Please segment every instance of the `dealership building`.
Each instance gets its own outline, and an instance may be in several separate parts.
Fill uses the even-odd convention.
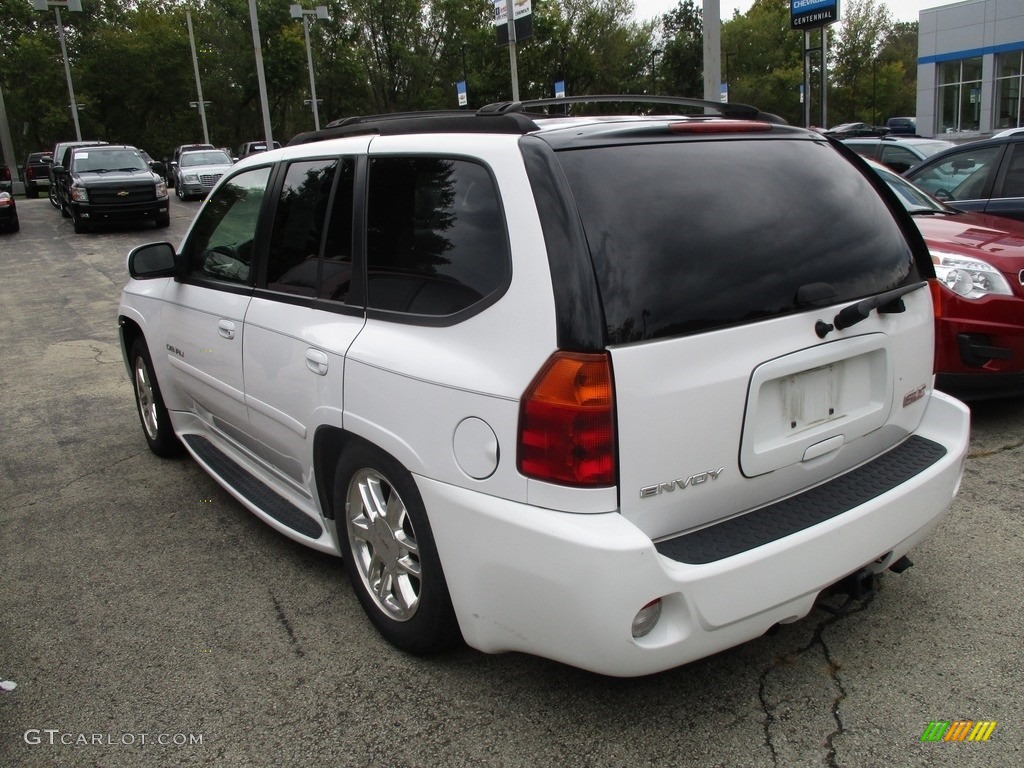
[[[1024,127],[1024,99],[1022,95],[1024,75],[1024,0],[967,0],[963,2],[920,11],[919,32],[917,98],[918,133],[953,139],[975,138],[1010,128]]]

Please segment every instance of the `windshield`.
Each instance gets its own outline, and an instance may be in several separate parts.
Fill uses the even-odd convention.
[[[121,149],[115,150],[101,149],[75,150],[72,161],[74,171],[79,172],[96,172],[116,170],[130,171],[139,170],[148,170],[148,166],[137,149]]]
[[[180,162],[180,167],[193,167],[211,165],[231,165],[231,160],[223,151],[212,151],[190,152],[182,154]]]
[[[827,143],[814,141],[725,139],[600,147],[562,151],[557,154],[576,201],[599,284],[609,341],[617,343],[688,334],[806,310],[797,300],[802,287],[827,283],[837,303],[891,290],[919,278],[913,254],[894,217],[868,179]]]
[[[901,176],[876,166],[872,166],[879,175],[896,194],[900,201],[911,214],[924,213],[951,213],[952,210],[920,189],[916,187]]]

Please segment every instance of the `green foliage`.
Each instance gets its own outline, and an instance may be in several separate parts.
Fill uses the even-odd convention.
[[[248,0],[83,0],[84,13],[61,12],[83,136],[137,144],[156,157],[165,157],[175,145],[203,140],[199,111],[189,105],[198,98],[185,12],[191,15],[210,141],[233,149],[246,140],[265,138]],[[455,81],[467,79],[470,108],[512,98],[508,47],[496,46],[492,0],[305,0],[304,6],[327,5],[329,19],[309,18],[310,42],[322,124],[348,115],[457,107]],[[695,0],[683,0],[656,21],[638,22],[633,16],[633,0],[533,0],[533,37],[516,45],[519,92],[522,99],[549,97],[555,80],[565,79],[568,94],[651,92],[700,97],[703,89],[702,6]],[[878,123],[893,114],[915,114],[917,24],[891,24],[881,0],[843,0],[843,23],[832,28],[830,118],[834,123],[856,118]],[[54,11],[36,12],[27,0],[0,0],[0,80],[18,157],[75,136]],[[750,10],[722,23],[722,64],[733,101],[752,103],[797,124],[803,122],[798,90],[803,78],[802,35],[789,28],[789,0],[755,0]],[[288,13],[291,0],[258,0],[260,42],[273,138],[283,142],[313,126],[303,24]]]

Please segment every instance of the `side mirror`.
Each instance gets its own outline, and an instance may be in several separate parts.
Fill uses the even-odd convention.
[[[130,251],[127,260],[128,271],[133,279],[149,279],[175,276],[176,272],[177,259],[175,249],[169,242],[159,242],[138,246]]]

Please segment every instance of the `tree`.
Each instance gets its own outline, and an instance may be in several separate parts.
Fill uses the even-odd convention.
[[[722,42],[723,60],[729,53],[730,101],[753,104],[763,111],[777,114],[793,124],[803,124],[800,96],[800,86],[803,81],[802,35],[790,28],[790,0],[756,0],[744,16],[737,13],[722,25]]]
[[[874,0],[845,0],[837,33],[831,36],[831,44],[828,58],[831,72],[828,106],[830,124],[854,121],[876,122],[874,116],[880,78],[887,84],[900,75],[896,71],[880,72],[879,55],[892,24],[891,14],[885,6],[881,6]]]
[[[663,43],[663,55],[658,75],[665,92],[669,94],[687,96],[701,96],[703,92],[703,36],[702,11],[696,7],[694,0],[681,0],[676,8],[661,17],[661,31]]]

